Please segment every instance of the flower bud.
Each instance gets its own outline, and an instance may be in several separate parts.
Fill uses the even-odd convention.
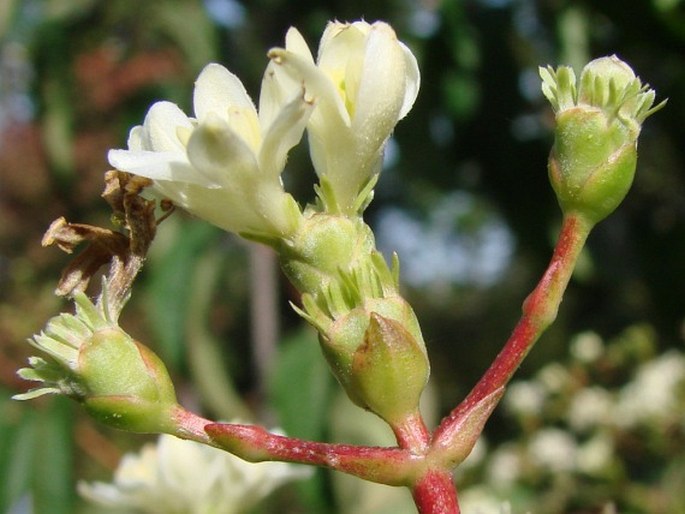
[[[281,245],[278,250],[282,267],[288,277],[300,292],[318,295],[322,291],[326,290],[331,281],[337,278],[341,269],[353,268],[362,260],[368,257],[375,247],[375,243],[372,231],[360,218],[350,218],[319,213],[307,214],[298,231],[289,242]]]
[[[94,305],[83,293],[75,294],[76,314],[61,314],[49,321],[44,331],[30,339],[29,343],[47,354],[46,358],[33,356],[29,360],[30,368],[22,368],[18,373],[23,379],[42,382],[42,386],[23,394],[15,395],[15,399],[29,399],[45,394],[64,394],[82,403],[89,413],[104,423],[114,427],[137,432],[153,432],[164,431],[173,426],[171,414],[176,405],[174,388],[163,363],[150,349],[135,341],[112,321],[101,304]]]
[[[556,70],[549,67],[540,69],[543,92],[552,105],[556,118],[555,141],[550,155],[548,167],[550,180],[563,212],[581,213],[590,223],[597,223],[615,210],[627,193],[632,183],[637,161],[637,140],[644,120],[663,106],[665,102],[653,107],[655,92],[641,82],[630,67],[615,56],[598,58],[584,67],[578,83],[572,69],[563,65]]]
[[[422,341],[420,342],[398,321],[382,316],[375,312],[370,312],[369,325],[365,332],[363,344],[354,351],[347,390],[353,393],[358,404],[377,414],[393,426],[400,422],[408,415],[416,411],[419,404],[420,396],[427,383],[429,372],[429,364]]]
[[[362,220],[316,213],[303,223],[303,233],[294,238],[294,246],[281,253],[282,267],[302,294],[303,309],[295,309],[319,331],[320,344],[333,372],[354,403],[377,414],[392,424],[415,412],[419,397],[427,381],[429,366],[420,327],[413,310],[398,293],[398,264],[395,259],[391,270],[381,255],[374,248],[372,233]]]

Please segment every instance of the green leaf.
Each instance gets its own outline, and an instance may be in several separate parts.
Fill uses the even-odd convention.
[[[333,378],[323,357],[314,331],[308,328],[298,332],[283,342],[269,389],[270,398],[278,413],[281,426],[288,435],[310,440],[325,440],[328,416],[334,382]],[[309,512],[327,513],[330,508],[330,502],[327,496],[326,478],[324,470],[319,470],[311,480],[298,482],[296,486],[300,499],[304,504],[304,511]]]
[[[65,397],[54,397],[40,413],[36,420],[35,437],[32,442],[34,449],[34,461],[32,481],[34,512],[48,512],[52,514],[70,514],[74,513],[75,497],[75,487],[73,473],[73,462],[74,446],[72,434],[73,430],[73,416],[74,404]]]
[[[0,411],[0,477],[4,477],[0,481],[0,512],[8,512],[10,507],[18,501],[21,496],[27,492],[30,475],[32,471],[32,462],[34,450],[33,441],[35,440],[36,412],[17,402],[6,398],[10,395],[4,395]]]
[[[150,259],[154,262],[148,267],[150,297],[148,306],[152,328],[155,332],[159,350],[164,360],[171,369],[179,370],[185,358],[186,319],[190,304],[193,274],[192,272],[204,250],[218,232],[216,228],[206,223],[184,220],[178,223],[175,231],[169,231],[170,225],[169,220],[160,232],[154,253]]]

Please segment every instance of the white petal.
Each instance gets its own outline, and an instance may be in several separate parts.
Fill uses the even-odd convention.
[[[398,120],[400,110],[404,101],[405,83],[405,55],[398,43],[394,31],[385,23],[375,23],[370,31],[365,51],[363,69],[357,98],[355,103],[356,109],[353,121],[353,130],[359,131],[366,136],[359,139],[374,152],[385,141],[392,131]]]
[[[262,80],[259,104],[259,119],[263,134],[269,128],[284,107],[294,96],[299,95],[302,89],[302,81],[291,76],[272,60],[268,64]],[[286,34],[286,50],[297,55],[314,66],[314,60],[305,40],[296,28],[291,27]]]
[[[241,81],[235,75],[219,64],[209,64],[203,69],[196,82],[194,93],[194,109],[199,122],[203,121],[210,115],[218,116],[228,122],[231,127],[255,150],[259,147],[261,140],[259,124],[256,110]]]
[[[234,187],[236,181],[241,182],[255,180],[251,175],[255,176],[259,174],[255,155],[251,148],[246,144],[242,137],[234,132],[229,125],[217,116],[208,116],[206,120],[197,127],[190,138],[187,149],[189,159],[194,168],[208,180],[223,187]]]
[[[266,177],[278,177],[285,166],[288,151],[300,141],[307,122],[314,107],[314,103],[305,99],[304,89],[298,93],[294,99],[282,108],[270,126],[267,128],[259,155],[260,169],[262,174]]]
[[[127,145],[129,150],[145,150],[144,146],[145,136],[145,130],[143,126],[138,125],[132,128],[129,134]]]
[[[110,150],[108,154],[109,163],[116,169],[134,174],[154,180],[161,180],[197,184],[206,187],[210,187],[216,184],[197,172],[190,164],[184,154],[176,152],[133,151],[122,150]]]
[[[363,58],[365,43],[368,35],[353,25],[346,24],[341,26],[332,26],[329,24],[320,44],[317,62],[320,68],[326,72],[330,77],[336,77],[341,81],[344,77],[344,73],[348,66],[349,61],[361,60]]]
[[[275,64],[285,71],[290,78],[296,83],[303,84],[308,97],[312,97],[318,105],[317,111],[314,116],[319,116],[324,119],[326,123],[345,126],[350,126],[350,119],[339,92],[337,88],[328,76],[306,59],[299,55],[279,48],[270,50],[269,56]]]
[[[404,53],[405,61],[405,70],[406,76],[404,100],[399,115],[399,120],[405,117],[411,109],[418,95],[420,84],[420,73],[418,64],[416,58],[407,46],[400,42],[400,45]]]
[[[196,80],[193,99],[195,115],[201,122],[208,113],[214,113],[224,117],[232,106],[255,110],[253,103],[239,78],[224,67],[215,63],[211,63],[204,68]]]
[[[189,119],[178,106],[170,102],[163,101],[153,104],[146,115],[143,126],[143,132],[140,134],[143,150],[157,151],[161,152],[172,151],[184,151],[184,146],[177,136],[178,127],[192,128],[192,123]]]
[[[296,28],[292,27],[286,32],[285,47],[288,51],[299,55],[314,64],[314,60],[311,52],[305,40],[299,31]]]

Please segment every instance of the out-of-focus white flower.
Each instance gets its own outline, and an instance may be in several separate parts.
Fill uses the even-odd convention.
[[[589,364],[597,360],[602,354],[604,350],[604,344],[600,336],[594,332],[589,331],[578,334],[572,341],[570,347],[570,354],[576,359],[581,362]]]
[[[533,436],[528,446],[528,451],[531,458],[537,465],[554,472],[567,471],[573,470],[576,465],[577,444],[574,438],[567,432],[560,429],[552,428],[547,428],[539,431]]]
[[[602,473],[611,462],[614,451],[614,444],[612,439],[607,433],[598,433],[578,448],[576,460],[578,470],[589,475],[595,476]]]
[[[483,486],[476,486],[461,491],[459,495],[459,500],[460,510],[466,514],[511,514],[511,505],[507,502],[503,502],[494,492]]]
[[[663,354],[641,365],[636,374],[635,378],[621,389],[615,412],[615,421],[620,427],[629,428],[640,423],[658,422],[670,416],[677,416],[678,408],[677,388],[685,379],[685,356],[681,353],[674,350]]]
[[[536,381],[540,383],[546,389],[548,393],[552,394],[561,392],[570,385],[572,379],[567,369],[562,365],[555,362],[544,366],[536,375]]]
[[[316,62],[301,34],[293,27],[287,32],[285,48],[272,49],[269,53],[272,63],[267,70],[266,79],[272,79],[268,87],[288,96],[304,84],[307,94],[312,96],[317,106],[308,123],[308,131],[310,150],[315,169],[321,181],[319,194],[329,211],[356,214],[368,199],[368,187],[372,186],[380,170],[385,143],[399,120],[405,116],[411,108],[418,93],[420,78],[417,62],[410,50],[398,40],[392,28],[387,23],[358,21],[353,23],[329,22],[321,39]],[[275,99],[278,94],[270,94],[266,98]]]
[[[539,416],[546,400],[546,392],[544,388],[540,383],[531,381],[518,381],[510,385],[503,399],[504,405],[513,415],[526,417],[529,416]]]
[[[611,415],[614,403],[612,396],[607,390],[600,387],[590,387],[582,390],[575,395],[572,400],[567,413],[569,425],[576,431],[585,431],[593,428],[601,424],[611,421]]]
[[[209,63],[200,74],[196,82],[193,99],[195,118],[188,117],[172,102],[157,102],[149,110],[142,125],[132,128],[128,142],[128,150],[113,150],[109,152],[109,163],[117,169],[152,179],[157,191],[191,213],[229,231],[267,237],[287,236],[296,230],[301,216],[299,208],[293,198],[283,190],[280,175],[284,167],[288,151],[300,140],[313,106],[304,96],[302,88],[291,91],[291,97],[275,101],[265,98],[260,99],[261,108],[259,114],[240,80],[221,65]],[[262,98],[273,91],[269,88],[262,88]]]
[[[115,473],[113,483],[79,483],[78,489],[82,496],[104,506],[135,510],[147,514],[235,514],[248,511],[275,489],[286,482],[307,477],[312,472],[309,468],[280,462],[248,463],[226,452],[196,442],[183,440],[169,435],[162,435],[156,444],[146,444],[138,454],[126,454]]]
[[[501,446],[488,458],[488,462],[487,475],[489,483],[496,487],[505,489],[516,482],[520,477],[522,473],[522,460],[520,450],[515,446],[510,444]]]

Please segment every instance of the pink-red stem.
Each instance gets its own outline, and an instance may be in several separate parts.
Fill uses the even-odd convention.
[[[548,268],[537,286],[524,302],[522,316],[507,342],[494,361],[468,395],[442,422],[433,435],[433,441],[438,443],[451,432],[454,427],[481,401],[506,385],[541,334],[555,319],[565,290],[567,286],[579,255],[584,245],[592,225],[579,216],[570,213],[564,219],[558,241]]]

